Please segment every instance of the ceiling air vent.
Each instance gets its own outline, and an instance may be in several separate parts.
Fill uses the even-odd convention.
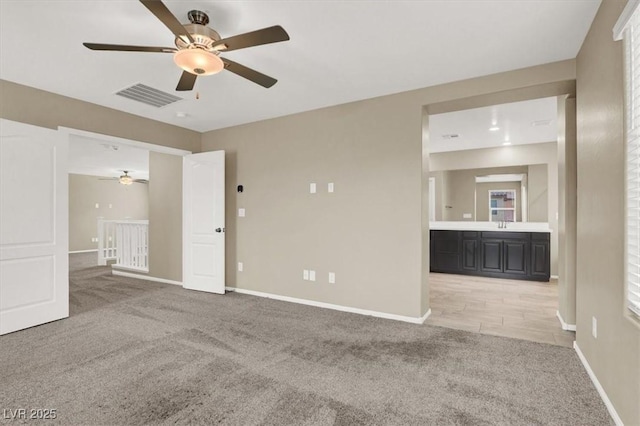
[[[547,120],[543,120],[533,121],[531,124],[532,127],[547,126],[551,124],[552,120],[550,119],[545,119]]]
[[[183,99],[179,97],[142,84],[138,84],[122,90],[115,94],[135,101],[136,101],[159,108],[160,108]]]
[[[459,138],[459,134],[444,134],[443,133],[442,138],[446,140],[452,139]]]

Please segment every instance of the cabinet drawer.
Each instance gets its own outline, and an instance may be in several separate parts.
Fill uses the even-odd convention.
[[[509,232],[491,231],[482,232],[481,238],[486,239],[497,239],[495,240],[513,239],[528,240],[530,237],[530,233],[524,232]]]
[[[546,233],[540,232],[533,232],[535,233],[531,233],[531,239],[537,241],[550,241],[550,234],[545,232]]]

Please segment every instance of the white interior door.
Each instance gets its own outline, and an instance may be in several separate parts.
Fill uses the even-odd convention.
[[[69,313],[68,252],[68,182],[67,163],[68,139],[56,131],[0,119],[0,335],[67,317]]]
[[[184,156],[183,165],[183,288],[222,294],[225,292],[225,151],[214,151]]]

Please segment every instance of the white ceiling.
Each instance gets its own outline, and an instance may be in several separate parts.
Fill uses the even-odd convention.
[[[539,99],[498,105],[434,115],[429,116],[429,149],[432,153],[504,146],[505,144],[516,145],[557,141],[557,97]],[[454,138],[447,138],[446,135],[459,135]],[[488,130],[494,126],[500,129],[492,131]]]
[[[198,79],[194,92],[186,92],[184,101],[159,109],[115,96],[116,92],[137,82],[173,93],[181,72],[173,63],[171,54],[91,51],[82,46],[82,42],[173,46],[173,34],[137,1],[1,0],[0,8],[0,78],[199,131],[205,131],[458,80],[572,58],[576,56],[601,0],[529,0],[319,1],[166,1],[168,8],[184,23],[188,9],[200,9],[209,13],[212,27],[225,37],[277,24],[283,25],[292,39],[288,42],[256,47],[227,53],[229,58],[280,80],[272,89],[266,89],[228,72]],[[187,112],[188,118],[177,118],[175,112]]]
[[[135,179],[149,179],[149,151],[122,144],[111,143],[101,140],[75,135],[70,135],[68,162],[68,173],[107,177],[119,177],[125,170]]]

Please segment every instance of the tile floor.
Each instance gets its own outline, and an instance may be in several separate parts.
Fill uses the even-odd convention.
[[[556,312],[558,308],[558,289],[557,280],[553,279],[549,282],[537,282],[435,273],[430,273],[430,303],[432,313],[425,323],[434,325],[488,334],[516,338],[568,347],[572,347],[576,332],[562,330]]]

